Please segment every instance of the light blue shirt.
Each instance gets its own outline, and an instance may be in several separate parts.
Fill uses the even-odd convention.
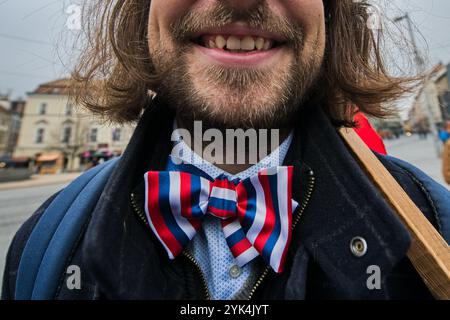
[[[227,300],[236,299],[241,292],[253,287],[257,274],[257,260],[254,260],[241,268],[236,265],[236,262],[226,242],[219,219],[208,214],[202,224],[202,228],[189,244],[188,249],[198,263],[207,283],[208,289],[211,299],[216,300]],[[191,149],[180,137],[175,134],[174,139],[177,146],[177,157],[182,159],[184,163],[189,163],[195,166],[213,178],[216,178],[222,174],[227,176],[231,180],[238,178],[242,180],[255,175],[262,169],[282,165],[283,161],[292,142],[293,134],[291,133],[280,146],[269,155],[256,164],[245,170],[235,175],[231,175],[214,165],[204,160]]]

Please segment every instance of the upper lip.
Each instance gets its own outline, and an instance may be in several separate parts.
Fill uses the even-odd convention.
[[[284,37],[278,34],[259,29],[251,28],[245,24],[239,23],[234,23],[225,26],[214,28],[208,28],[196,33],[192,35],[192,38],[198,38],[207,35],[227,35],[240,36],[244,37],[245,36],[260,37],[273,40],[277,42],[285,42],[286,40]]]

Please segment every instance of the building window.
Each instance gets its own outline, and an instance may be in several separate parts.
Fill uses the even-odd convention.
[[[39,144],[43,143],[44,142],[44,138],[45,130],[44,128],[39,128],[37,129],[36,138],[36,143]]]
[[[89,141],[92,143],[96,143],[97,141],[98,129],[96,128],[92,128],[90,131]]]
[[[72,104],[68,103],[67,102],[65,113],[66,116],[72,116],[72,111],[73,107]]]
[[[70,143],[71,138],[72,128],[69,126],[65,127],[64,126],[63,132],[62,143],[66,143],[66,144]]]
[[[121,128],[116,128],[114,129],[113,130],[112,135],[112,139],[114,142],[118,142],[121,141],[122,132]]]
[[[46,103],[42,103],[39,108],[39,115],[45,115],[47,110],[45,109],[47,109],[47,105]]]

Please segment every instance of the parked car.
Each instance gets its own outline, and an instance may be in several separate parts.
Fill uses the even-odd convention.
[[[27,158],[10,158],[4,157],[0,159],[0,182],[15,181],[21,180],[25,180],[30,178],[32,174],[31,159]]]

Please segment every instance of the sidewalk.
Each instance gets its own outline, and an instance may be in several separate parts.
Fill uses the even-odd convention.
[[[415,135],[408,137],[402,137],[396,140],[389,140],[385,141],[387,149],[389,155],[402,159],[416,166],[445,187],[450,189],[450,186],[445,183],[442,172],[442,160],[437,155],[435,150],[434,143],[430,136],[425,140],[421,140]]]
[[[82,173],[61,173],[63,174],[47,175],[32,175],[31,179],[21,181],[5,182],[0,183],[0,190],[8,190],[22,188],[35,187],[47,185],[68,183],[78,177]]]

